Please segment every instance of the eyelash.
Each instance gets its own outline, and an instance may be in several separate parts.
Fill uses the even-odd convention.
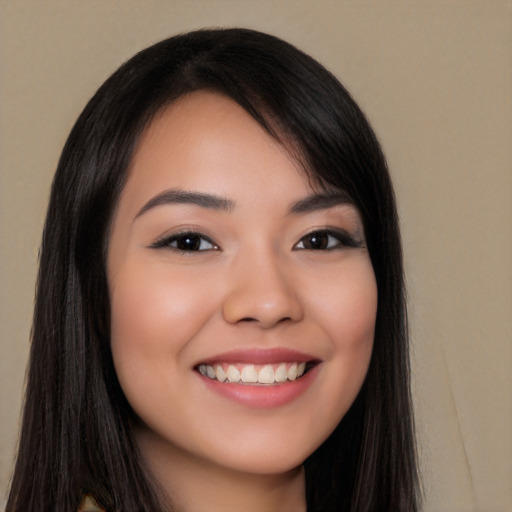
[[[293,250],[329,251],[342,249],[346,247],[351,248],[359,248],[363,247],[363,242],[355,239],[347,232],[343,230],[333,229],[318,229],[313,231],[312,231],[301,238],[298,243],[294,246]],[[304,247],[304,241],[308,239],[314,244],[314,239],[318,239],[321,237],[327,237],[322,240],[328,244],[324,247],[311,248]],[[331,245],[332,241],[329,239],[333,239],[337,242],[333,245]],[[302,248],[297,247],[299,244],[303,244]]]
[[[183,253],[199,252],[219,250],[219,246],[214,243],[210,238],[198,232],[190,231],[184,231],[182,232],[176,233],[162,238],[153,243],[150,247],[155,249],[166,248]],[[190,247],[188,248],[180,248],[179,246],[180,242],[188,243],[186,242],[199,242],[199,248]],[[200,245],[204,242],[208,243],[212,247],[200,249]],[[176,246],[172,245],[176,243]]]
[[[363,242],[356,240],[344,230],[324,229],[317,229],[307,234],[300,239],[298,243],[294,245],[293,250],[329,251],[341,249],[345,247],[352,248],[359,248],[363,247]],[[185,231],[163,237],[149,246],[155,249],[166,248],[183,253],[215,251],[220,250],[219,246],[208,237],[199,232],[189,231]],[[305,240],[313,246],[317,243],[321,244],[317,247],[305,247]],[[179,248],[180,243],[189,243],[189,248]],[[200,248],[205,243],[209,244],[208,248]],[[332,238],[335,242],[333,246]],[[302,248],[298,246],[302,244]]]

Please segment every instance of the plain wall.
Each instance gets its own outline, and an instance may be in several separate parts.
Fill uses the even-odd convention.
[[[507,0],[356,1],[252,0],[87,0],[0,0],[0,399],[0,494],[6,489],[13,462],[29,339],[38,247],[52,175],[67,134],[83,106],[103,80],[136,51],[169,35],[205,26],[247,26],[283,37],[319,59],[343,81],[368,115],[385,149],[396,188],[403,228],[412,333],[414,390],[427,512],[512,512],[512,140],[512,3]]]

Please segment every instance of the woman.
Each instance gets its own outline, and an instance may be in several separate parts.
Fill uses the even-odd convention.
[[[19,451],[7,511],[77,510],[90,496],[105,510],[235,510],[352,511],[417,511],[417,476],[410,395],[407,336],[400,242],[393,192],[382,151],[366,119],[342,85],[316,61],[279,39],[247,29],[199,31],[171,38],[140,52],[109,78],[85,108],[67,141],[55,176],[42,244],[29,375]]]

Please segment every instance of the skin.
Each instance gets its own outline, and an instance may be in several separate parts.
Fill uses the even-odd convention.
[[[330,435],[354,400],[364,380],[371,356],[377,303],[377,289],[359,212],[345,202],[292,213],[293,204],[321,191],[311,189],[308,178],[286,149],[272,138],[242,108],[228,98],[208,92],[195,92],[177,100],[157,116],[141,138],[113,221],[107,261],[112,320],[111,346],[116,370],[125,395],[141,421],[136,433],[141,452],[156,479],[179,511],[306,511],[302,462]],[[295,399],[275,408],[251,407],[211,391],[196,369],[198,364],[228,350],[287,348],[302,351],[318,361],[309,387]],[[153,199],[169,189],[215,195],[229,202],[214,206]],[[312,249],[310,232],[328,228],[344,232],[357,246],[344,245],[336,236],[320,234],[329,248]],[[194,238],[198,250],[180,251],[184,241],[171,236],[182,231],[200,232],[208,239]]]

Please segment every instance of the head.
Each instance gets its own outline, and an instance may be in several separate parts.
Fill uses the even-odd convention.
[[[137,54],[112,75],[89,102],[73,129],[62,154],[53,186],[42,246],[26,412],[44,418],[51,444],[35,449],[34,468],[52,458],[66,476],[54,486],[66,495],[65,505],[73,504],[73,489],[90,490],[112,508],[131,509],[143,494],[150,509],[156,499],[132,435],[137,418],[125,396],[113,360],[111,346],[112,320],[108,265],[111,236],[121,200],[139,144],[156,118],[194,92],[211,93],[235,103],[281,147],[313,190],[343,193],[359,213],[378,292],[375,317],[373,348],[365,379],[355,401],[326,440],[309,455],[305,463],[308,501],[312,510],[334,510],[351,505],[353,512],[376,508],[413,509],[416,480],[412,431],[406,325],[399,230],[392,188],[383,153],[365,117],[343,86],[316,61],[279,39],[249,30],[235,29],[194,32],[163,41]],[[31,438],[31,428],[26,418],[21,437]],[[43,376],[45,366],[54,369],[51,378]],[[142,482],[127,490],[125,481]],[[101,458],[89,449],[93,442]],[[37,413],[37,403],[44,404]]]

